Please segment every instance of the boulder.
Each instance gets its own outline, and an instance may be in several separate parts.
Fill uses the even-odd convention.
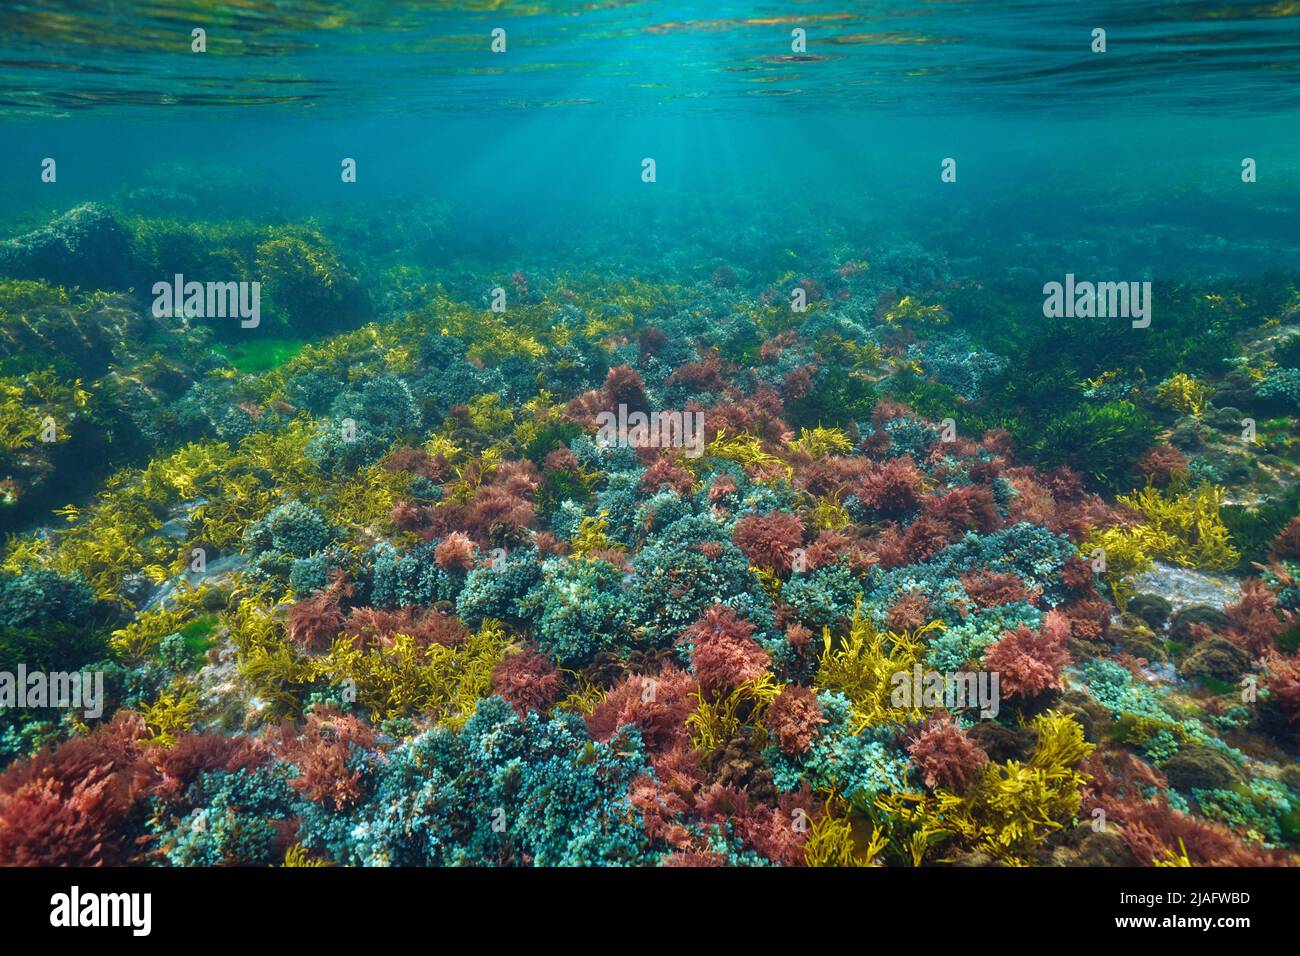
[[[71,209],[42,228],[18,237],[0,242],[0,276],[16,279],[43,279],[58,285],[79,286],[84,289],[124,289],[132,284],[132,259],[128,234],[106,208],[96,203],[87,203]]]
[[[1201,642],[1183,662],[1179,669],[1182,676],[1190,678],[1210,678],[1222,681],[1234,682],[1250,667],[1251,661],[1250,654],[1224,637],[1214,636]]]
[[[1140,593],[1133,596],[1128,603],[1127,612],[1139,618],[1155,631],[1159,631],[1165,624],[1173,610],[1171,602],[1159,595],[1148,593]]]
[[[1193,624],[1203,624],[1212,631],[1221,632],[1227,629],[1230,622],[1222,610],[1208,605],[1191,605],[1176,612],[1170,620],[1168,637],[1172,640],[1185,644],[1192,644],[1196,641],[1191,629]]]
[[[1243,775],[1227,756],[1213,748],[1199,745],[1187,745],[1165,763],[1162,770],[1170,786],[1182,791],[1224,789],[1240,781]]]

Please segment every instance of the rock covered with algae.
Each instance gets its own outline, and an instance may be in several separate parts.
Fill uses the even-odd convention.
[[[118,314],[99,356],[58,361],[56,340],[30,335],[0,382],[4,472],[31,511],[0,557],[0,667],[102,672],[107,690],[100,718],[35,699],[0,703],[0,863],[212,865],[1106,865],[1294,863],[1297,848],[1295,750],[1300,717],[1296,508],[1286,490],[1242,504],[1210,431],[1250,412],[1273,474],[1300,474],[1296,443],[1274,422],[1286,389],[1242,389],[1233,369],[1166,346],[1235,329],[1243,364],[1294,361],[1288,338],[1255,336],[1277,316],[1273,289],[1156,289],[1173,327],[1142,339],[1144,378],[1100,365],[1088,339],[1015,318],[995,284],[967,282],[918,246],[883,241],[867,250],[821,240],[810,223],[795,259],[700,257],[632,281],[624,268],[541,257],[534,267],[469,265],[439,286],[426,266],[392,262],[356,222],[188,224],[133,218],[130,235],[107,207],[82,206],[0,247],[0,306],[11,333]],[[103,298],[141,263],[163,265],[183,233],[190,262],[227,262],[266,279],[269,318],[254,342],[213,316],[147,316],[147,301]],[[56,489],[76,473],[93,484],[54,517],[38,515],[28,476],[37,459]],[[82,451],[114,442],[115,456],[61,457],[24,429],[35,401]],[[140,349],[144,327],[174,347]]]

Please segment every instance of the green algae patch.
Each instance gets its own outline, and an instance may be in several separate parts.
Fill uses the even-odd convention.
[[[264,338],[244,344],[228,343],[214,346],[214,350],[225,359],[237,370],[243,373],[261,373],[277,368],[294,358],[307,343],[307,340],[284,338]]]
[[[205,614],[188,623],[179,630],[189,652],[197,659],[201,659],[214,643],[212,636],[219,622],[218,614]]]
[[[260,338],[248,343],[227,342],[213,347],[214,351],[241,372],[247,373],[268,372],[272,369],[280,367],[300,352],[307,343],[307,338]]]

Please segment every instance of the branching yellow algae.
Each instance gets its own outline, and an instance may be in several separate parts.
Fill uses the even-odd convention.
[[[923,712],[917,707],[894,707],[892,702],[893,674],[909,671],[923,659],[927,649],[922,638],[943,628],[942,622],[934,621],[912,632],[899,632],[879,630],[859,607],[851,618],[848,634],[836,642],[829,627],[823,629],[823,649],[814,683],[816,688],[841,691],[853,705],[856,733],[870,726],[888,723],[904,723],[921,719]]]
[[[931,793],[896,792],[879,797],[874,805],[894,821],[899,832],[892,837],[893,844],[916,863],[926,856],[916,833],[925,833],[924,843],[949,834],[963,850],[983,852],[1010,864],[1027,865],[1035,846],[1051,833],[1073,822],[1081,804],[1081,788],[1089,779],[1077,766],[1095,747],[1084,740],[1082,727],[1069,716],[1052,710],[1035,718],[1032,725],[1038,739],[1029,762],[1009,761],[1002,765],[989,763],[964,795],[938,789]]]

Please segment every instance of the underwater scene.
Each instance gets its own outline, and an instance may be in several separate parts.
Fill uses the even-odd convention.
[[[1263,867],[1300,862],[1300,4],[1283,0],[471,1],[3,0],[0,30],[0,865],[19,867]]]

